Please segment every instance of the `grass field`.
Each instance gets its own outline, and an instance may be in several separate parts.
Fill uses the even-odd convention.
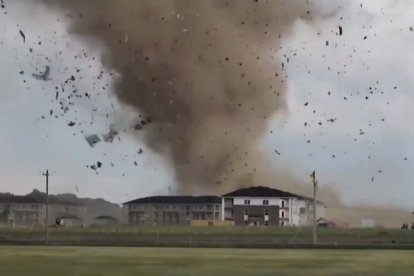
[[[414,270],[414,251],[335,250],[261,250],[239,249],[202,249],[148,248],[111,248],[71,247],[0,247],[0,274],[7,276],[47,276],[51,275],[68,276],[90,276],[169,275],[322,275],[411,275]]]
[[[180,226],[136,227],[120,226],[118,227],[83,228],[51,228],[49,238],[51,245],[70,245],[77,246],[81,245],[96,246],[131,246],[150,247],[154,246],[163,247],[233,247],[256,248],[275,248],[281,245],[312,244],[312,229],[295,227],[198,227]],[[358,249],[367,245],[377,245],[410,246],[414,249],[414,231],[410,230],[390,229],[323,229],[318,229],[318,239],[321,244],[338,246],[339,245],[359,245],[353,248]],[[44,240],[44,228],[0,228],[0,245],[40,245]]]

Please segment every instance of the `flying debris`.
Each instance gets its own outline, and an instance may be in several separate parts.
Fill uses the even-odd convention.
[[[103,165],[102,162],[99,161],[95,164],[91,165],[87,165],[86,167],[91,169],[92,170],[97,171],[100,167],[101,169]]]
[[[111,143],[112,143],[115,138],[119,133],[119,132],[115,130],[111,127],[108,133],[104,134],[103,137],[104,142]]]
[[[47,81],[52,80],[49,77],[50,72],[50,68],[49,66],[45,66],[45,71],[40,74],[37,74],[33,73],[32,75],[34,78],[38,80]]]
[[[92,135],[85,137],[86,140],[91,147],[94,147],[97,143],[101,142],[101,140],[98,135],[94,134],[96,135]]]
[[[21,30],[19,30],[19,32],[23,39],[24,44],[26,40],[26,37],[23,31]]]
[[[339,34],[341,37],[343,33],[343,29],[342,26],[339,26]]]
[[[75,76],[72,75],[72,76],[68,78],[65,82],[65,84],[68,84],[71,80],[72,82],[76,80]]]
[[[281,155],[281,153],[276,149],[274,150],[276,154]]]

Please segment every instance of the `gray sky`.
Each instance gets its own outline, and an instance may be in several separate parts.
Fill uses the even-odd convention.
[[[414,72],[411,68],[414,60],[414,32],[409,29],[414,26],[414,3],[409,0],[371,0],[367,1],[350,1],[339,9],[339,14],[329,19],[320,19],[311,26],[298,21],[290,36],[285,38],[286,42],[283,52],[290,61],[286,63],[289,77],[288,110],[282,114],[277,114],[269,127],[268,133],[263,139],[262,147],[275,166],[288,168],[300,179],[308,179],[309,172],[316,168],[319,174],[320,184],[337,190],[343,202],[349,205],[393,206],[406,209],[413,208],[414,184],[414,152],[413,139]],[[101,143],[91,149],[82,137],[86,134],[105,133],[112,122],[120,122],[128,129],[132,114],[121,112],[116,100],[111,94],[107,71],[102,79],[98,79],[101,69],[99,48],[91,42],[80,41],[68,32],[64,16],[54,14],[41,7],[33,8],[21,1],[6,5],[7,14],[0,14],[0,127],[0,171],[2,192],[29,193],[33,188],[44,189],[44,180],[40,173],[47,168],[54,172],[51,181],[51,193],[76,192],[77,185],[79,196],[102,197],[119,203],[136,197],[154,194],[167,194],[174,186],[173,172],[160,156],[153,154],[141,143],[121,132],[121,140],[111,144]],[[55,81],[68,79],[74,67],[82,71],[83,79],[77,81],[78,89],[94,93],[91,101],[79,99],[66,116],[57,119],[49,116],[49,109],[58,110],[60,105],[54,101]],[[45,82],[34,79],[31,74],[42,71],[46,65],[50,65],[52,81]],[[85,166],[101,161],[104,165],[98,174]],[[74,127],[66,126],[71,119],[82,124]],[[345,31],[341,37],[337,35],[339,24]],[[20,28],[26,34],[26,44],[19,33]],[[138,148],[143,148],[144,154],[136,155]],[[95,88],[109,84],[106,90]],[[106,113],[112,115],[107,120]]]

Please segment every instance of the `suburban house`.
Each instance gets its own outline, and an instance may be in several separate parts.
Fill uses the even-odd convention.
[[[16,226],[25,226],[44,225],[46,222],[46,212],[45,195],[37,191],[33,191],[32,193],[24,196],[20,196],[9,194],[0,194],[0,224]],[[49,199],[49,219],[48,224],[50,225],[59,223],[60,224],[71,225],[70,221],[77,221],[77,224],[81,224],[85,213],[85,207],[71,202],[59,200],[53,197]]]
[[[222,196],[222,220],[233,221],[235,225],[269,225],[292,226],[308,226],[313,224],[313,200],[307,197],[267,187],[258,186],[248,188],[240,189],[229,193]],[[317,202],[317,218],[324,217],[324,206],[321,202]]]
[[[192,223],[192,221],[208,221],[212,222],[221,220],[221,199],[216,196],[152,196],[138,199],[124,203],[124,209],[127,214],[129,225],[188,225]]]

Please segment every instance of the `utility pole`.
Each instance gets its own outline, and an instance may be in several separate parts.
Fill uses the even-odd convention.
[[[317,186],[316,173],[314,170],[311,176],[313,184],[313,245],[317,245],[317,230],[316,211],[316,194]]]
[[[48,245],[49,239],[49,231],[48,227],[49,215],[48,204],[49,206],[49,197],[48,199],[49,191],[49,171],[47,170],[45,171],[47,172],[42,175],[46,177],[46,197],[45,201],[46,205],[46,214],[45,231],[45,244]]]

